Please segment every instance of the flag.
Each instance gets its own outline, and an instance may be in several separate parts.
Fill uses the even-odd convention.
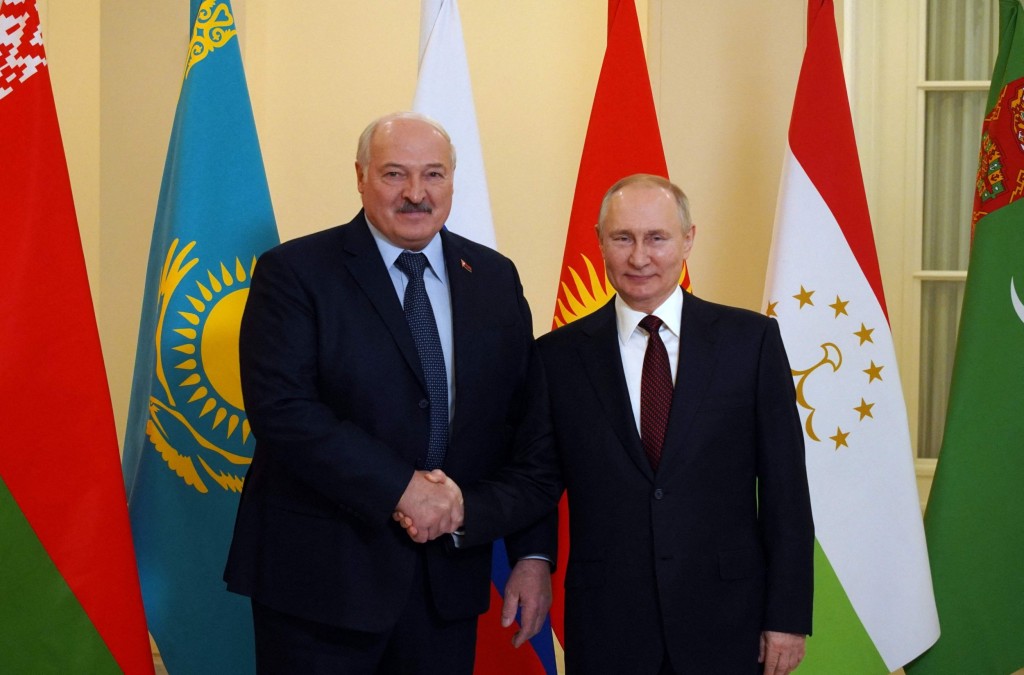
[[[449,134],[456,149],[458,168],[455,173],[455,188],[452,207],[446,226],[452,231],[491,248],[497,248],[483,158],[457,0],[422,0],[418,80],[412,109],[441,123]]]
[[[1004,675],[1024,666],[1024,504],[1021,499],[1024,482],[1024,202],[1020,198],[1024,185],[1024,10],[1018,0],[1000,0],[1000,42],[982,131],[972,224],[973,234],[944,437],[925,519],[942,634],[937,644],[907,670],[913,675],[968,672],[981,675]]]
[[[153,660],[147,634],[132,546],[111,401],[36,6],[33,0],[0,1],[0,167],[0,207],[3,213],[5,254],[0,271],[0,396],[4,438],[0,446],[0,672],[153,673]]]
[[[486,246],[496,248],[492,215],[458,5],[456,0],[422,0],[419,63],[419,74],[413,109],[441,123],[451,137],[457,153],[457,166],[452,210],[446,224],[450,230]],[[513,673],[520,675],[531,673],[555,673],[556,669],[550,628],[546,625],[526,646],[512,648],[510,631],[501,627],[501,613],[504,589],[511,571],[503,541],[494,543],[492,562],[492,599],[490,610],[480,618],[476,670],[487,673]]]
[[[242,483],[254,446],[241,397],[238,351],[239,325],[257,255],[279,242],[247,89],[231,6],[228,1],[193,0],[191,38],[161,186],[149,258],[125,445],[124,470],[144,603],[150,629],[169,673],[251,673],[255,668],[250,604],[247,598],[228,594],[222,577]]]
[[[908,424],[845,87],[832,0],[810,0],[807,45],[798,82],[785,157],[766,285],[766,313],[778,319],[793,372],[805,438],[807,468],[816,533],[814,629],[800,673],[890,673],[923,652],[939,635],[916,483]]]
[[[608,189],[619,179],[635,173],[646,173],[669,177],[647,68],[634,0],[609,0],[609,19],[608,40],[583,149],[566,238],[552,327],[558,327],[590,313],[603,305],[615,293],[605,276],[600,250],[595,230],[601,200]],[[691,288],[685,264],[681,281],[684,287]]]
[[[599,77],[583,149],[569,221],[553,320],[553,329],[566,324],[601,308],[615,292],[606,277],[595,229],[601,201],[608,189],[621,178],[636,173],[647,173],[667,177],[668,173],[634,0],[609,0],[609,24],[606,50]],[[553,583],[554,602],[551,611],[551,621],[561,662],[561,647],[564,643],[564,582],[568,553],[569,513],[564,495],[559,507],[559,558]],[[684,264],[680,283],[690,290],[689,275]]]

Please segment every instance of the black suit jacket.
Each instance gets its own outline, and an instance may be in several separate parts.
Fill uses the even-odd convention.
[[[559,462],[569,501],[570,543],[566,582],[566,663],[571,674],[656,673],[665,646],[678,673],[757,673],[758,640],[762,629],[807,634],[811,631],[813,535],[802,435],[790,370],[776,322],[755,313],[710,303],[686,293],[682,315],[678,374],[663,454],[657,474],[646,459],[631,410],[618,347],[614,303],[537,340],[548,384]],[[467,529],[488,536],[499,533],[501,492],[471,492],[466,497]]]
[[[244,487],[225,575],[229,589],[296,616],[348,628],[378,632],[393,626],[408,596],[418,558],[416,546],[390,517],[416,466],[425,458],[429,425],[426,388],[415,346],[397,295],[362,212],[348,224],[284,243],[264,254],[257,264],[241,326],[240,349],[243,396],[256,447]],[[443,468],[461,486],[493,472],[513,456],[528,402],[541,400],[528,392],[542,383],[527,378],[534,349],[531,318],[515,267],[505,256],[444,230],[441,235],[452,300],[455,394],[449,446]],[[435,605],[445,619],[466,618],[486,611],[490,596],[490,546],[457,551],[439,540],[426,546],[427,571]],[[510,558],[529,553],[553,553],[554,541],[542,532],[540,541],[527,535],[508,537]]]

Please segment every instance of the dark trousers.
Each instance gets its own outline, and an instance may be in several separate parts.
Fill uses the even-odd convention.
[[[253,600],[252,605],[254,621],[257,675],[338,675],[472,675],[475,652],[477,617],[450,622],[441,619],[435,610],[425,572],[425,559],[421,559],[407,606],[394,627],[385,633],[370,633],[328,625],[279,612]]]

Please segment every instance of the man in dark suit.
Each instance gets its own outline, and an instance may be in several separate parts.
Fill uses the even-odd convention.
[[[597,229],[608,278],[618,295],[599,310],[538,339],[548,387],[559,464],[569,503],[570,548],[566,574],[565,653],[567,670],[574,675],[688,673],[789,673],[803,658],[805,636],[811,632],[813,532],[801,430],[790,369],[776,321],[752,312],[707,302],[681,290],[678,281],[695,235],[685,194],[664,178],[635,174],[611,187],[602,203]],[[546,507],[546,501],[521,487],[533,469],[507,471],[498,482],[465,485],[464,547],[486,540]]]
[[[515,267],[504,256],[442,229],[451,207],[455,153],[448,136],[438,124],[410,112],[375,120],[361,136],[355,164],[364,209],[349,224],[284,243],[260,257],[241,324],[240,349],[243,400],[257,447],[244,486],[225,575],[229,590],[252,598],[258,669],[261,673],[472,673],[477,618],[490,604],[490,547],[456,548],[436,540],[424,545],[412,542],[390,516],[397,509],[416,517],[425,538],[457,528],[463,522],[460,483],[472,483],[516,457],[522,462],[551,442],[544,427],[523,424],[532,404],[544,404],[542,380],[529,372],[538,369],[530,314]],[[523,640],[539,628],[550,601],[549,563],[533,555],[554,559],[554,535],[537,528],[507,538],[510,557],[517,561],[506,602],[523,606]],[[427,471],[443,469],[448,478],[437,483],[426,479]]]

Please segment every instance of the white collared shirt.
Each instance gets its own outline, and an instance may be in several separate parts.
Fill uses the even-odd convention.
[[[616,320],[620,354],[631,406],[638,433],[640,428],[640,399],[642,370],[648,339],[647,333],[639,327],[639,323],[647,314],[635,310],[628,306],[620,295],[616,295],[615,302]],[[659,334],[667,351],[673,383],[675,383],[678,370],[681,322],[681,313],[683,306],[683,292],[678,286],[673,293],[652,313],[663,321]]]

